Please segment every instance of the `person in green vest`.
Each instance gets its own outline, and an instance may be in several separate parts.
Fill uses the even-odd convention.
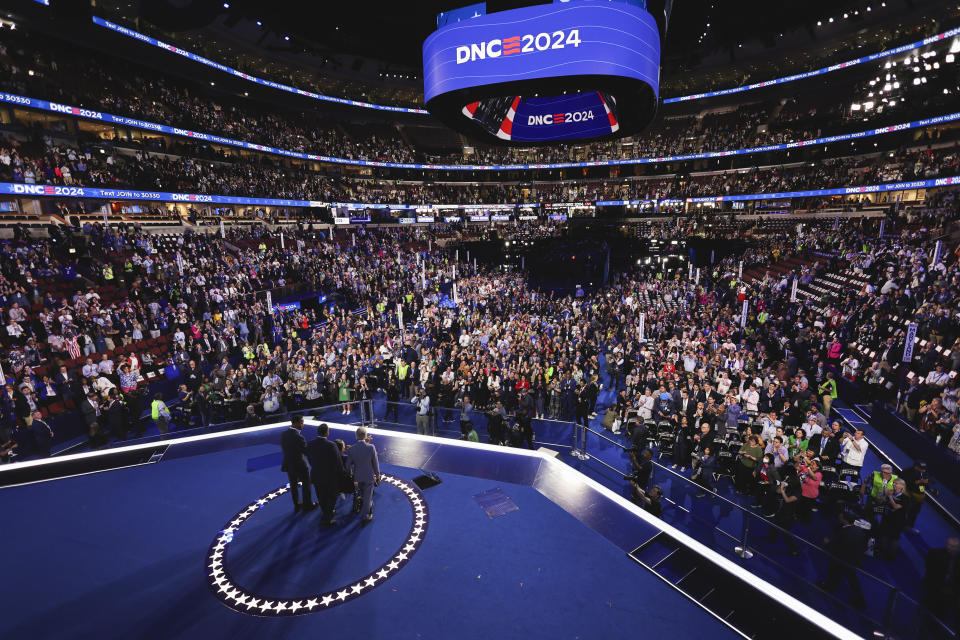
[[[401,361],[397,367],[397,377],[401,391],[404,397],[409,396],[410,393],[409,388],[409,379],[408,381],[410,365],[405,361]]]
[[[765,323],[769,317],[769,313],[765,310],[762,310],[757,316],[757,320],[761,325],[765,324]]]
[[[472,442],[479,442],[478,434],[472,423],[468,423],[468,429],[463,435],[462,439]]]
[[[835,381],[833,372],[827,372],[825,381],[819,385],[819,391],[822,398],[824,409],[824,415],[829,417],[831,407],[833,400],[837,398],[837,386]]]
[[[102,276],[105,284],[111,284],[114,278],[113,266],[109,262],[103,266],[102,271]]]
[[[154,398],[151,404],[151,417],[161,434],[166,434],[169,429],[169,424],[170,412],[163,400],[161,393],[157,393]]]
[[[243,345],[242,352],[244,359],[248,360],[253,360],[255,356],[254,350],[248,345]]]
[[[893,473],[891,464],[882,464],[880,470],[872,472],[864,481],[861,487],[861,496],[868,494],[867,505],[868,510],[872,511],[873,507],[882,504],[885,499],[885,494],[893,489],[893,483],[899,477]]]

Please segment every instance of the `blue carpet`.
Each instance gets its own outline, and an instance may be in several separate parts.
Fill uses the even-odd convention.
[[[214,598],[204,580],[204,558],[211,541],[228,520],[252,500],[286,481],[276,468],[247,472],[247,460],[276,452],[273,446],[254,446],[163,461],[157,464],[2,490],[4,513],[22,515],[5,523],[5,578],[17,588],[6,589],[0,637],[290,638],[327,633],[339,638],[597,638],[633,638],[639,628],[656,635],[734,637],[733,633],[626,557],[622,551],[529,487],[442,473],[443,484],[423,492],[430,508],[430,525],[420,551],[394,576],[365,595],[330,610],[292,618],[260,618],[233,612]],[[243,586],[292,594],[300,588],[315,591],[362,574],[392,552],[410,524],[410,511],[394,488],[380,486],[374,522],[360,532],[347,514],[338,530],[320,530],[317,513],[293,516],[290,498],[281,495],[236,532],[228,563]],[[475,503],[472,496],[500,487],[520,509],[491,520]],[[421,471],[384,465],[384,471],[410,480]]]

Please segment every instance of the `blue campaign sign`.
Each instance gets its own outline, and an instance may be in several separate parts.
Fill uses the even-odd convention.
[[[457,9],[448,10],[437,15],[437,28],[441,28],[450,24],[454,24],[462,21],[480,17],[486,14],[486,3],[482,2]]]
[[[584,93],[551,97],[521,99],[513,119],[511,139],[515,141],[540,141],[603,136],[616,131],[618,126],[612,114],[607,111],[604,97],[598,92]]]
[[[659,81],[660,36],[655,19],[644,10],[626,3],[606,2],[573,2],[565,4],[539,5],[489,14],[438,29],[425,40],[423,47],[425,100],[454,91],[501,83],[575,76],[605,76],[637,80],[648,84],[656,95]]]

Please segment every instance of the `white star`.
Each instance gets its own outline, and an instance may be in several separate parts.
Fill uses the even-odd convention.
[[[264,612],[272,608],[273,608],[273,602],[268,601],[264,601],[264,602],[259,608]]]
[[[224,593],[228,591],[232,586],[231,584],[227,583],[222,584],[218,582],[218,590],[222,593]]]
[[[301,609],[301,605],[300,601],[295,601],[290,604],[290,610],[295,613],[300,607]]]
[[[249,602],[246,605],[248,609],[251,609],[256,608],[260,600],[251,598]]]
[[[382,579],[386,578],[389,574],[390,573],[386,570],[381,569],[377,574],[380,579]]]
[[[231,522],[232,527],[237,527],[244,522],[243,521],[242,519],[238,518]]]
[[[318,599],[311,599],[306,601],[304,607],[313,610],[311,609],[318,605],[317,600]]]
[[[241,591],[235,588],[233,588],[225,594],[227,598],[231,599],[232,600],[236,598],[237,594],[241,593]]]
[[[215,551],[222,551],[225,547],[225,543],[221,541],[214,547]]]
[[[406,553],[399,553],[397,557],[398,560],[405,560],[408,556],[408,554]]]
[[[345,590],[341,591],[337,593],[336,599],[343,601],[349,595],[349,591],[345,589]]]
[[[361,583],[357,583],[357,584],[352,585],[351,589],[352,593],[357,594],[358,594],[362,591],[364,587]]]
[[[334,597],[329,595],[325,595],[322,599],[321,605],[325,607],[329,605],[334,599]]]
[[[245,603],[249,598],[250,597],[244,594],[242,597],[235,598],[236,601],[238,605],[241,605]]]
[[[391,569],[392,570],[397,568],[399,564],[397,561],[393,561],[387,565],[389,569]]]
[[[214,569],[213,569],[210,575],[216,579],[221,575],[224,573],[222,568],[218,567]]]
[[[372,587],[376,584],[376,580],[372,577],[370,577],[365,580],[365,585],[368,587]]]
[[[262,505],[266,503],[268,501],[264,499],[260,499],[257,501],[257,505]]]
[[[420,536],[415,534],[409,538],[410,541],[415,543],[416,542],[420,539]]]
[[[274,608],[275,611],[279,613],[287,608],[287,606],[286,602],[282,601],[278,601],[277,605]]]
[[[413,544],[408,544],[404,546],[404,550],[408,552],[412,551],[415,547],[415,545]]]
[[[421,529],[423,528],[418,526],[413,529],[413,534],[417,535],[418,534],[422,533],[423,529]]]

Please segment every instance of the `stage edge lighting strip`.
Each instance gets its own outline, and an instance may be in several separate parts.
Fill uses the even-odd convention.
[[[264,86],[323,101],[364,108],[387,111],[420,114],[428,114],[427,110],[421,109],[383,105],[326,95],[298,88],[253,76],[172,45],[94,15],[91,20],[97,25],[111,30],[120,34],[182,56],[190,60],[216,69],[239,78]]]
[[[247,74],[222,64],[184,50],[128,28],[93,15],[92,21],[99,26],[107,28],[117,33],[180,55],[191,60],[254,83],[315,99],[352,106],[388,111],[418,114],[428,114],[428,110],[376,104],[325,95],[300,89]],[[935,43],[960,34],[960,26],[921,40],[884,51],[818,69],[738,87],[663,99],[664,103],[684,102],[738,93],[822,75],[891,56]]]
[[[944,124],[960,120],[960,112],[854,132],[786,143],[739,149],[711,151],[694,154],[584,162],[496,165],[434,164],[401,163],[359,160],[305,153],[273,147],[191,130],[64,104],[8,93],[0,93],[0,101],[8,104],[125,126],[213,143],[305,160],[347,165],[422,170],[448,170],[457,171],[480,170],[514,170],[553,169],[659,163],[728,157],[825,145],[891,133]]]
[[[184,203],[189,204],[228,204],[260,206],[321,207],[327,206],[354,209],[406,210],[473,210],[523,208],[535,208],[540,205],[533,203],[461,204],[388,204],[349,203],[193,194],[147,191],[127,189],[106,189],[87,187],[56,186],[0,182],[0,195],[38,197],[105,199],[122,201],[129,200]],[[960,185],[960,175],[940,178],[859,186],[770,193],[706,196],[671,199],[670,203],[712,203],[730,201],[743,201],[865,194]],[[569,203],[578,206],[622,206],[656,202],[651,200],[608,200],[591,202]],[[552,203],[547,203],[544,208],[550,207]]]
[[[670,536],[735,576],[757,587],[766,593],[785,603],[828,633],[843,640],[859,640],[859,636],[794,597],[746,570],[674,527],[651,515],[628,500],[548,454],[533,450],[508,448],[496,445],[432,437],[373,428],[367,428],[368,435],[381,436],[486,451],[495,451],[501,454],[540,458],[558,472],[567,476],[573,481],[585,484],[637,517]],[[0,467],[0,475],[7,469],[58,464],[64,461],[87,458],[156,447],[158,443],[152,442],[64,456],[22,462]],[[230,431],[164,440],[162,444],[172,446],[193,442],[286,428],[289,422],[262,426],[243,428]],[[326,422],[332,430],[354,433],[357,427]],[[303,422],[315,427],[322,423],[319,419],[306,418]]]

